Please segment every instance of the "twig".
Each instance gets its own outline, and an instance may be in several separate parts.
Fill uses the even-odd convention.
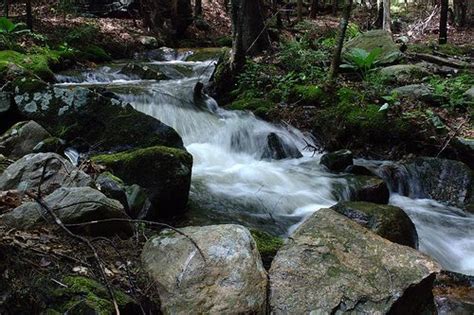
[[[463,126],[465,124],[470,120],[466,120],[460,124],[456,129],[452,135],[445,141],[445,143],[441,149],[436,156],[437,157],[439,157],[442,153],[448,146],[450,143],[457,135]]]
[[[96,250],[92,243],[86,238],[76,234],[72,232],[65,226],[61,220],[56,214],[44,201],[41,197],[30,192],[26,192],[27,195],[33,199],[45,210],[52,216],[56,224],[71,237],[76,239],[86,244],[90,249],[93,253],[101,274],[105,283],[115,309],[115,314],[120,315],[120,311],[113,291],[108,280],[104,267]],[[40,191],[38,188],[38,192]]]
[[[119,222],[140,223],[145,224],[153,226],[158,226],[164,228],[169,229],[183,236],[189,240],[197,249],[202,257],[204,261],[207,261],[202,251],[195,241],[189,236],[180,230],[169,225],[164,223],[155,222],[151,221],[135,219],[117,218],[111,218],[109,219],[97,220],[88,222],[69,224],[65,224],[65,226],[70,227],[78,227],[90,225],[100,224],[114,222]],[[95,203],[95,201],[91,201],[88,203]]]

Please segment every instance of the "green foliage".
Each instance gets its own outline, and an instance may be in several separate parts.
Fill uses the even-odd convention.
[[[20,36],[27,34],[31,34],[31,32],[27,29],[25,24],[21,23],[14,23],[7,18],[1,16],[0,21],[0,49],[8,49],[6,50],[18,49],[16,42]]]
[[[54,75],[49,67],[49,63],[54,63],[58,61],[59,57],[58,55],[50,51],[46,52],[35,51],[31,54],[26,55],[15,51],[5,50],[0,52],[0,73],[3,73],[9,66],[9,64],[14,64],[40,77],[40,78],[48,80],[53,78]]]
[[[267,233],[258,230],[252,229],[251,232],[252,236],[254,239],[263,261],[264,265],[268,270],[274,257],[277,253],[280,248],[285,244],[282,238],[273,236]]]
[[[430,79],[430,83],[434,90],[434,95],[440,98],[447,100],[444,105],[445,107],[454,109],[456,108],[465,110],[474,108],[474,104],[470,103],[466,101],[463,94],[470,88],[474,85],[474,76],[468,73],[462,74],[452,78],[447,79],[439,76],[434,76]]]
[[[313,104],[321,102],[321,101],[324,97],[324,92],[322,88],[316,85],[297,85],[293,88],[292,93],[292,99],[297,102],[301,102],[304,104]]]
[[[65,42],[75,47],[81,46],[93,42],[99,30],[97,26],[93,24],[85,24],[73,28],[69,31],[65,38]]]
[[[280,62],[282,68],[288,71],[295,71],[303,74],[306,79],[311,80],[317,79],[322,77],[322,70],[320,66],[326,61],[329,60],[328,54],[322,50],[314,50],[310,42],[304,38],[297,40],[289,41],[282,44],[280,53],[278,55]]]
[[[348,53],[344,55],[344,62],[341,66],[341,68],[345,68],[354,70],[360,72],[365,79],[370,70],[374,69],[377,65],[380,60],[378,59],[382,53],[382,49],[378,48],[374,49],[369,52],[363,49],[359,48],[352,48]]]

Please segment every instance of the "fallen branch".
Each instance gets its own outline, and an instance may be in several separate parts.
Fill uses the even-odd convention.
[[[420,53],[411,53],[413,54],[409,54],[415,58],[430,62],[437,64],[448,66],[460,69],[465,69],[474,70],[474,64],[457,60],[450,58],[446,58],[438,56],[428,54]]]
[[[449,137],[448,137],[443,146],[436,156],[438,158],[442,153],[447,148],[450,143],[457,135],[463,126],[464,125],[469,121],[467,120],[466,120],[460,124],[456,129],[453,134]]]

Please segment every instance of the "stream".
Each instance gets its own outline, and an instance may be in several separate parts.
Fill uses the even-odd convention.
[[[198,80],[206,84],[214,71],[215,60],[199,62],[184,61],[188,54],[182,54],[176,58],[169,56],[166,61],[145,62],[147,67],[159,70],[169,78],[165,80],[146,80],[119,73],[128,61],[115,63],[92,70],[59,74],[57,78],[61,87],[79,86],[104,87],[138,110],[154,117],[174,128],[181,136],[187,149],[194,157],[192,184],[190,195],[190,208],[186,223],[196,225],[226,223],[239,223],[251,228],[261,229],[276,235],[287,236],[306,218],[319,209],[332,206],[341,200],[347,200],[350,195],[350,188],[354,179],[352,175],[329,173],[319,165],[320,155],[303,150],[307,144],[314,144],[313,137],[287,125],[274,125],[261,120],[250,113],[223,109],[210,97],[196,103],[193,98],[193,89]],[[391,190],[390,204],[400,207],[411,217],[418,231],[421,251],[435,258],[446,269],[474,276],[474,216],[429,199],[415,199],[400,195],[389,183]],[[274,161],[263,159],[268,133],[275,133],[281,138],[285,146],[295,144],[303,154],[303,158]],[[357,160],[357,164],[364,165],[376,171],[384,162]]]

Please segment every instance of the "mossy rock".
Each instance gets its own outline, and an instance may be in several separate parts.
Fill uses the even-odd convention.
[[[253,229],[250,231],[257,245],[257,248],[260,253],[263,263],[264,267],[268,270],[270,267],[273,259],[277,253],[280,248],[284,245],[284,240],[280,237],[274,236],[262,231]]]
[[[258,116],[266,115],[266,113],[276,105],[272,102],[261,98],[252,98],[250,99],[246,98],[243,99],[239,99],[231,103],[227,108],[233,110],[240,110],[244,111],[245,110],[254,112]]]
[[[383,205],[360,201],[355,202],[341,202],[331,208],[332,209],[365,227],[371,230],[378,235],[396,243],[414,248],[418,248],[418,237],[416,229],[413,223],[406,213],[400,208],[388,205]]]
[[[87,146],[84,150],[91,149],[88,144],[93,144],[95,150],[102,152],[160,145],[183,148],[182,140],[175,130],[152,117],[135,110],[131,105],[125,104],[116,99],[109,98],[88,89],[78,87],[70,89],[55,87],[48,87],[42,90],[40,85],[34,85],[35,91],[23,91],[19,86],[15,88],[18,92],[14,99],[21,115],[26,119],[34,120],[45,127],[53,136],[63,139],[71,144],[81,140],[81,146]]]
[[[193,52],[190,56],[186,58],[186,61],[192,61],[196,62],[201,61],[205,61],[215,59],[219,59],[221,55],[225,54],[225,50],[229,50],[228,49],[224,49],[220,47],[212,47],[210,48],[206,48],[194,49],[192,50]]]
[[[73,314],[87,314],[91,313],[101,315],[106,315],[113,314],[115,311],[112,301],[105,286],[92,279],[80,276],[67,276],[60,282],[68,287],[59,287],[51,292],[51,296],[52,302],[46,314],[64,313]],[[123,311],[132,304],[135,304],[134,300],[124,293],[114,289],[114,296],[121,311]]]
[[[322,102],[325,95],[324,90],[320,87],[316,85],[298,85],[293,88],[290,98],[292,102],[297,102],[308,105],[314,105],[318,104]]]
[[[78,58],[78,59],[82,59],[91,61],[96,62],[107,62],[112,60],[111,56],[106,52],[103,48],[96,45],[88,45],[78,50],[80,51],[76,54]]]
[[[144,188],[153,206],[152,211],[144,215],[146,219],[156,219],[162,217],[168,217],[182,214],[185,210],[188,199],[191,181],[192,157],[189,153],[184,150],[173,148],[158,146],[107,155],[99,155],[92,158],[95,163],[103,165],[109,168],[115,175],[119,177],[128,185],[136,184]]]
[[[417,65],[395,65],[387,67],[381,69],[380,74],[383,80],[387,82],[398,83],[403,84],[409,83],[418,82],[425,77],[430,75],[430,72],[425,68],[421,66]]]
[[[10,64],[14,64],[19,67],[22,68],[36,76],[40,77],[40,78],[45,80],[54,81],[54,75],[49,66],[49,64],[54,62],[58,62],[60,56],[53,54],[48,55],[42,54],[30,54],[26,55],[15,51],[5,50],[0,52],[0,74],[4,75],[10,66]]]
[[[344,46],[343,55],[349,51],[354,48],[359,48],[369,52],[373,51],[375,49],[381,49],[381,53],[379,59],[379,64],[388,64],[393,63],[401,59],[403,55],[400,51],[398,47],[393,40],[392,36],[389,32],[382,30],[373,30],[361,34],[348,42]]]

